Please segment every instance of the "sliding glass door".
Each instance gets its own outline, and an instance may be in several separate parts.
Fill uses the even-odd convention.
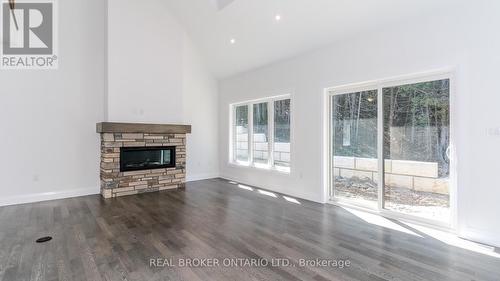
[[[332,124],[331,130],[332,136],[331,149],[333,153],[333,173],[332,182],[334,189],[334,195],[339,198],[372,208],[376,207],[378,202],[377,169],[377,107],[378,103],[377,90],[366,90],[335,95],[331,97],[331,112]]]
[[[335,88],[330,90],[329,109],[329,133],[330,142],[329,153],[330,163],[329,167],[331,199],[338,202],[370,208],[382,212],[429,221],[450,223],[450,196],[452,191],[450,177],[451,172],[450,89],[450,79],[446,75],[437,77],[430,77],[401,81],[378,82],[358,88],[354,87]]]
[[[447,221],[450,216],[450,160],[449,156],[450,146],[450,86],[449,79],[394,86],[383,88],[383,109],[384,121],[383,136],[385,166],[384,207],[389,210],[406,214],[442,221]]]

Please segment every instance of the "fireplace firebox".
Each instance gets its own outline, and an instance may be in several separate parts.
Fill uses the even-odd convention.
[[[167,147],[164,146],[160,147],[120,147],[120,172],[145,170],[152,169],[169,168],[176,167],[176,150],[175,146],[169,146]]]

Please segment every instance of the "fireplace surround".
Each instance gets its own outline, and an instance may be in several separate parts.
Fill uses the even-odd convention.
[[[186,171],[186,135],[191,132],[191,126],[187,125],[152,124],[122,123],[115,123],[105,122],[96,124],[97,130],[101,137],[101,156],[100,169],[101,195],[105,198],[109,198],[142,193],[159,191],[184,187]]]

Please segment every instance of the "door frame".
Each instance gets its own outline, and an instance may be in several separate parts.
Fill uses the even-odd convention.
[[[324,130],[323,164],[324,197],[326,203],[334,204],[340,206],[358,209],[377,214],[392,219],[397,219],[453,232],[456,232],[458,224],[457,211],[457,154],[455,142],[456,138],[456,89],[455,68],[445,68],[443,69],[397,76],[389,78],[373,80],[359,83],[346,84],[332,87],[328,87],[324,89],[324,107],[323,122]],[[424,218],[413,215],[406,214],[384,209],[384,173],[380,173],[383,169],[384,162],[383,155],[383,94],[382,89],[387,87],[438,80],[449,79],[450,83],[450,96],[449,100],[450,106],[450,144],[450,173],[449,177],[450,185],[450,219],[446,222]],[[367,205],[361,204],[348,200],[336,198],[333,193],[333,158],[331,154],[331,110],[331,96],[362,91],[377,90],[378,111],[377,112],[377,145],[378,167],[378,191],[377,208],[371,208]]]

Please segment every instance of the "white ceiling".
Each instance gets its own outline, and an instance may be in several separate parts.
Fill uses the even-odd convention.
[[[223,9],[230,4],[236,0],[209,0],[213,2],[211,3],[218,9],[216,10],[221,10]]]
[[[417,20],[431,13],[438,13],[448,5],[457,5],[455,0],[166,0],[172,13],[186,29],[204,57],[212,73],[218,78],[223,78],[299,54],[337,41],[350,35],[373,31],[395,23]],[[274,18],[277,13],[283,18],[277,23]],[[236,40],[236,44],[230,44],[231,37]]]

